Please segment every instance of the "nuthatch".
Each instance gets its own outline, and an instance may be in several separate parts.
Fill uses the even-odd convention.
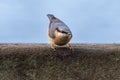
[[[47,32],[48,36],[48,37],[51,42],[51,49],[52,47],[55,52],[55,48],[56,46],[55,45],[61,46],[65,45],[71,49],[72,49],[71,45],[67,43],[71,40],[72,36],[72,34],[70,30],[66,24],[59,19],[55,17],[55,16],[51,14],[47,14],[48,17],[50,21],[48,29],[48,34]]]

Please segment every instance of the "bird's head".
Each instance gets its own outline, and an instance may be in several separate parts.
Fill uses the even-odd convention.
[[[55,40],[54,41],[56,45],[61,45],[59,46],[67,44],[71,39],[72,38],[72,34],[67,32],[61,31],[60,32],[57,28],[54,33],[55,35]]]
[[[72,38],[72,34],[71,31],[64,30],[57,28],[56,27],[55,35],[59,36],[64,37]]]

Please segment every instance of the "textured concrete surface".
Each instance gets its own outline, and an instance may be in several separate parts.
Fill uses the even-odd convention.
[[[72,44],[73,48],[73,51],[71,51],[67,48],[65,46],[63,47],[57,47],[56,52],[55,52],[50,48],[48,44],[0,44],[0,80],[120,80],[120,45],[118,44]]]

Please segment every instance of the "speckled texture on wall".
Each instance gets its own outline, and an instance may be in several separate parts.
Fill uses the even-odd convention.
[[[120,45],[118,44],[72,44],[73,48],[73,51],[71,51],[67,48],[65,46],[63,47],[57,47],[56,53],[50,48],[48,44],[0,44],[0,80],[120,80]]]

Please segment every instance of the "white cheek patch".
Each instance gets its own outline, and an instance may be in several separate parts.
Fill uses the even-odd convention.
[[[58,36],[61,37],[66,37],[67,35],[63,33],[58,33]]]
[[[58,36],[63,36],[65,34],[61,33],[58,33]]]

